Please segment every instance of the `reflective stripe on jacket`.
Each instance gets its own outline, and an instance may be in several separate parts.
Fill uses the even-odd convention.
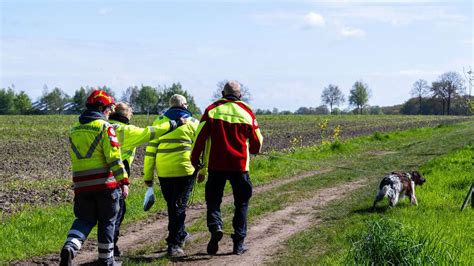
[[[190,161],[190,156],[191,146],[195,137],[195,133],[199,123],[198,119],[192,118],[187,118],[187,123],[151,142],[147,145],[146,150],[144,164],[144,181],[152,181],[154,177],[154,171],[156,167],[158,177],[175,177],[188,176],[194,174],[194,168]],[[171,120],[166,116],[160,116],[154,121],[153,125],[155,126],[166,123]]]
[[[119,121],[113,120],[109,120],[110,123],[113,124],[116,131],[119,142],[121,145],[121,152],[122,160],[127,160],[131,167],[134,158],[137,147],[157,138],[169,131],[173,129],[170,123],[163,123],[159,125],[155,126],[150,126],[143,128],[137,127],[133,125],[128,125]]]
[[[120,153],[120,147],[113,128],[109,123],[100,119],[98,119],[91,122],[83,124],[79,122],[75,123],[71,129],[69,134],[70,146],[69,152],[71,157],[72,165],[74,188],[75,193],[86,191],[116,188],[121,184],[128,184],[128,177],[123,164]]]
[[[256,154],[260,152],[263,140],[258,124],[254,115],[249,106],[243,102],[230,99],[222,98],[208,107],[205,111],[201,119],[197,132],[197,136],[192,150],[191,159],[193,165],[201,167],[200,174],[207,175],[207,170],[218,171],[234,171],[243,172],[249,170],[249,154]]]

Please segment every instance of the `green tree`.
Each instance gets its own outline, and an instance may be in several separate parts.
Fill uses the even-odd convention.
[[[48,92],[48,90],[43,91],[43,94],[40,100],[42,104],[46,105],[48,114],[49,113],[55,113],[60,114],[64,111],[65,107],[65,106],[70,100],[69,96],[63,91],[59,88],[55,87],[52,92]]]
[[[18,112],[20,114],[26,114],[31,111],[32,107],[32,103],[31,100],[27,94],[23,91],[22,91],[14,97],[14,105],[16,112]]]
[[[211,99],[213,102],[218,100],[223,97],[222,93],[225,85],[228,81],[229,80],[222,80],[217,83],[217,88],[214,92]],[[248,104],[250,104],[251,100],[251,96],[250,89],[245,85],[239,82],[241,89],[241,100]]]
[[[73,107],[72,107],[75,112],[81,112],[85,110],[85,105],[88,95],[85,88],[83,87],[79,88],[81,89],[76,90],[74,95],[72,99]]]
[[[158,102],[159,95],[156,89],[150,86],[143,86],[142,84],[137,100],[137,102],[143,112],[146,112],[148,116],[154,107],[155,108]]]
[[[353,88],[350,92],[349,103],[357,107],[357,113],[362,114],[364,107],[367,105],[370,94],[369,89],[367,84],[366,84],[362,81],[356,81],[353,86]]]
[[[14,104],[15,94],[14,89],[10,88],[6,89],[4,88],[0,90],[0,114],[10,114],[14,112]]]
[[[197,106],[195,102],[194,97],[185,90],[183,89],[181,84],[179,83],[174,83],[169,87],[164,87],[164,88],[159,94],[159,99],[157,107],[157,111],[158,113],[162,113],[163,111],[169,107],[169,99],[170,99],[172,95],[177,94],[183,95],[186,99],[188,104],[188,109],[191,113],[196,114],[201,114],[200,110]]]
[[[328,87],[324,88],[324,89],[321,96],[322,102],[325,104],[329,104],[330,108],[330,113],[334,112],[333,111],[333,106],[338,106],[343,103],[344,103],[345,99],[345,98],[338,86],[330,84]]]

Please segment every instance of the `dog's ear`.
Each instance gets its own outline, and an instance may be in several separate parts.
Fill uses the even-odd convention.
[[[421,177],[421,175],[418,171],[414,170],[411,172],[412,177],[415,179],[417,179]]]

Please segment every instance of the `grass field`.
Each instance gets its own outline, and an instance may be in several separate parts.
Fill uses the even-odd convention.
[[[366,125],[361,137],[351,138],[349,134],[341,143],[312,146],[289,144],[294,149],[284,152],[271,152],[251,159],[252,181],[257,186],[310,170],[332,168],[331,172],[316,177],[309,177],[255,196],[252,200],[249,219],[252,223],[267,214],[310,196],[315,189],[330,186],[359,178],[364,174],[370,177],[372,186],[363,189],[350,196],[350,200],[343,200],[324,209],[325,223],[295,236],[287,242],[285,249],[275,261],[282,264],[317,263],[341,264],[346,262],[352,242],[356,242],[361,236],[354,233],[367,231],[367,225],[383,216],[419,231],[421,236],[443,229],[452,238],[453,242],[447,242],[444,236],[436,242],[459,244],[455,250],[467,249],[469,253],[461,253],[459,263],[469,262],[466,256],[472,253],[473,238],[461,236],[467,225],[472,224],[472,210],[459,214],[457,200],[465,195],[472,169],[472,146],[467,146],[474,141],[474,121],[464,118],[468,122],[447,126],[432,126],[388,133],[377,133]],[[72,221],[71,195],[69,189],[70,181],[68,160],[46,164],[48,158],[67,155],[67,143],[64,139],[68,126],[77,118],[70,116],[32,118],[0,117],[4,123],[11,123],[17,127],[1,127],[0,148],[9,150],[13,147],[23,148],[30,145],[33,155],[42,156],[40,160],[33,160],[43,171],[40,176],[35,176],[35,171],[27,171],[29,164],[25,167],[20,163],[16,170],[12,164],[0,169],[1,196],[12,190],[25,191],[25,195],[34,195],[30,202],[23,202],[12,212],[1,211],[3,225],[0,229],[0,262],[25,259],[57,252],[65,239],[65,235]],[[403,202],[393,210],[381,209],[376,213],[369,213],[365,210],[370,206],[375,192],[373,188],[381,175],[389,171],[418,168],[427,176],[428,183],[417,192],[420,206],[412,207]],[[284,116],[280,117],[264,116],[259,120],[263,133],[268,128],[265,142],[282,130],[285,124],[290,128],[302,127],[301,131],[314,131],[319,135],[320,131],[313,129],[328,117],[312,116]],[[144,189],[140,175],[136,173],[133,183],[126,223],[146,218],[158,210],[165,209],[163,199],[159,200],[152,212],[146,213],[141,210]],[[359,117],[366,124],[372,123],[377,129],[413,121],[412,127],[423,122],[423,117],[368,117]],[[351,117],[336,117],[327,124],[340,125],[344,124],[347,132],[353,127],[357,128],[361,122]],[[1,160],[27,162],[29,157],[18,160],[19,153],[3,153]],[[204,220],[202,219],[189,227],[193,233],[206,232]],[[203,202],[203,185],[198,185],[194,194],[194,202]],[[435,117],[426,117],[435,125],[448,120]],[[129,254],[143,254],[157,246],[153,246],[143,250],[137,250]],[[58,196],[54,201],[43,200],[45,194]],[[429,220],[427,228],[434,228],[427,231],[421,231],[425,219]],[[136,124],[146,124],[146,117],[139,116]],[[232,206],[226,206],[225,210],[227,219]],[[307,118],[296,126],[292,123]],[[136,263],[132,260],[125,259],[125,263]],[[359,170],[351,171],[337,166]],[[445,165],[453,165],[451,170]]]
[[[375,189],[364,188],[351,196],[350,200],[334,203],[327,207],[324,211],[330,218],[330,222],[312,228],[305,232],[295,236],[287,242],[286,251],[275,261],[279,264],[293,264],[297,262],[307,264],[369,264],[382,254],[386,264],[403,264],[390,256],[387,248],[392,248],[391,252],[401,252],[403,256],[408,256],[411,248],[420,248],[415,251],[420,263],[413,259],[404,264],[469,265],[474,264],[474,237],[468,232],[474,221],[472,208],[460,213],[460,208],[468,189],[474,180],[473,174],[474,146],[471,144],[440,157],[435,158],[422,165],[420,169],[425,175],[427,182],[424,186],[417,189],[417,197],[419,201],[419,206],[411,206],[406,199],[393,209],[389,209],[386,202],[374,213],[368,211],[375,194]],[[403,241],[410,242],[412,246],[404,247]],[[376,226],[381,230],[373,230]],[[369,238],[373,243],[367,243]]]

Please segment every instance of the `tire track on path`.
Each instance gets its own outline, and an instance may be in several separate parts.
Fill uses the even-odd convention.
[[[135,222],[127,225],[122,231],[118,244],[122,253],[126,253],[132,250],[136,250],[160,241],[164,239],[168,234],[167,227],[168,220],[167,216],[159,213],[155,216],[144,221]],[[254,194],[262,193],[276,187],[281,186],[308,177],[328,173],[334,169],[329,168],[320,170],[310,171],[288,178],[284,178],[254,187]],[[74,264],[86,264],[96,261],[97,257],[97,241],[94,239],[89,239],[84,243],[83,247],[74,260]],[[206,211],[205,204],[196,204],[187,209],[186,214],[186,225],[190,225],[201,217],[205,216]],[[59,250],[58,253],[31,259],[23,262],[19,262],[19,264],[25,263],[50,264],[57,264],[59,261]],[[233,202],[233,195],[230,193],[223,197],[222,205],[228,204]]]
[[[177,262],[185,264],[202,265],[260,265],[271,261],[272,257],[283,247],[285,241],[295,234],[305,230],[312,226],[322,223],[323,218],[316,217],[321,208],[334,200],[343,198],[352,192],[364,186],[368,183],[368,179],[361,179],[354,181],[327,188],[320,189],[315,191],[315,195],[309,199],[293,204],[281,210],[268,214],[249,226],[248,236],[245,242],[249,249],[247,252],[240,256],[232,255],[232,240],[227,236],[220,242],[218,255],[214,256],[206,255],[206,247],[207,243],[203,243],[189,247],[186,251],[187,256],[177,260]]]

